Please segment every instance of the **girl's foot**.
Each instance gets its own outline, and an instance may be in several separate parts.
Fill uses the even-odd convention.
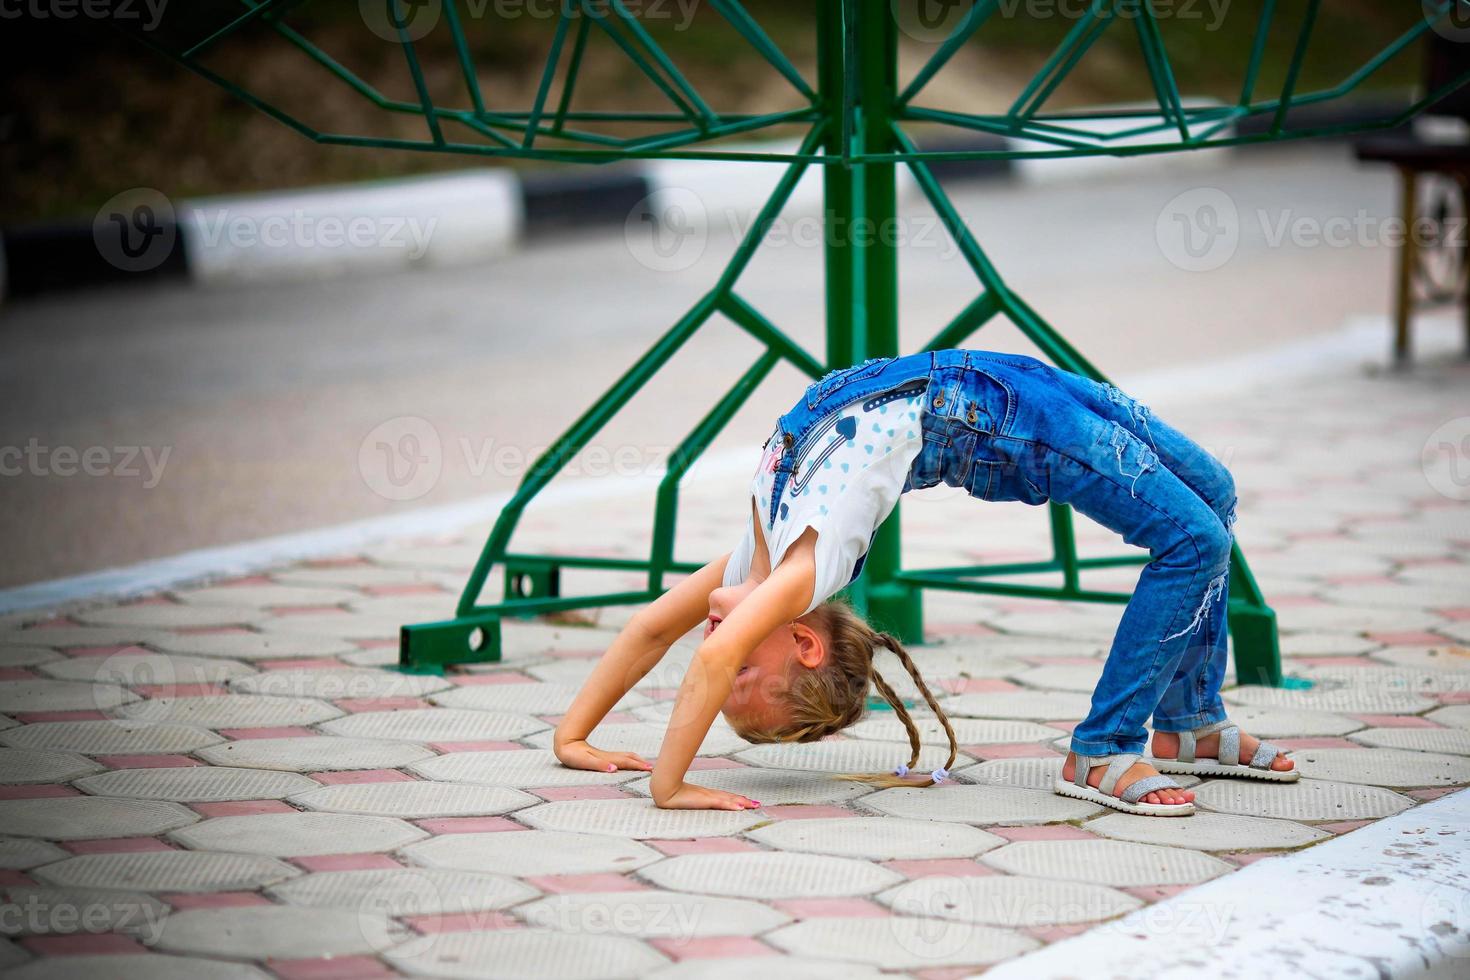
[[[1160,759],[1173,760],[1178,758],[1180,741],[1177,733],[1155,731],[1153,736],[1151,750],[1153,757]],[[1195,749],[1196,759],[1218,759],[1220,735],[1216,733],[1199,737]],[[1240,744],[1239,759],[1246,760],[1252,759],[1260,744],[1260,740],[1241,731],[1239,736]],[[1270,769],[1279,772],[1288,772],[1294,770],[1294,762],[1279,752],[1271,762]]]
[[[1194,802],[1194,792],[1182,789],[1163,789],[1147,793],[1139,802],[1158,805],[1176,805]],[[1144,762],[1138,762],[1129,768],[1119,779],[1113,790],[1113,795],[1121,799],[1128,786],[1140,779],[1160,774],[1156,769]],[[1087,777],[1088,784],[1095,789],[1099,787],[1108,767],[1103,764],[1091,768]],[[1076,768],[1076,755],[1069,752],[1064,763],[1062,777],[1067,783],[1074,779]]]

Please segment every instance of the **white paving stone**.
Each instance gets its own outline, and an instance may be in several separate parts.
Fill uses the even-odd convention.
[[[357,589],[387,586],[408,586],[428,584],[459,588],[463,580],[457,576],[407,569],[386,568],[368,564],[328,565],[317,567],[295,567],[272,574],[273,580],[282,584],[308,586],[337,586]]]
[[[1115,839],[1209,851],[1232,851],[1295,848],[1330,836],[1326,832],[1292,821],[1249,816],[1198,811],[1186,819],[1165,819],[1119,813],[1110,813],[1086,824],[1084,829]]]
[[[1383,818],[1413,806],[1413,800],[1379,787],[1307,778],[1291,784],[1260,783],[1241,779],[1225,779],[1209,781],[1195,789],[1197,806],[1220,812],[1305,821],[1335,821]]]
[[[327,702],[313,699],[263,696],[238,694],[154,698],[118,709],[117,713],[123,717],[144,719],[155,722],[171,722],[212,729],[306,726],[342,716],[344,712]]]
[[[24,870],[66,858],[69,853],[49,843],[29,838],[7,837],[0,837],[0,869],[13,870]]]
[[[208,607],[187,606],[175,603],[138,603],[129,605],[104,607],[76,614],[75,618],[90,625],[108,627],[143,627],[153,629],[247,626],[264,615],[262,611],[253,607],[219,605]]]
[[[1389,647],[1373,653],[1373,659],[1387,661],[1403,667],[1427,670],[1440,670],[1464,673],[1470,673],[1470,648],[1453,645],[1434,647]]]
[[[1448,706],[1437,709],[1428,713],[1427,718],[1442,725],[1450,726],[1462,729],[1470,729],[1470,704]]]
[[[1003,838],[963,824],[901,819],[886,816],[801,819],[779,821],[748,831],[746,836],[779,850],[806,852],[879,861],[903,859],[954,858],[973,857],[1005,843]]]
[[[116,720],[91,720],[87,721],[35,723],[0,732],[0,743],[18,748],[37,748],[75,752],[87,755],[168,754],[187,753],[223,741],[222,735],[204,729],[178,724],[154,724]]]
[[[200,819],[197,813],[175,803],[75,796],[70,797],[0,800],[0,828],[13,835],[54,840],[68,840],[157,835],[192,823]]]
[[[22,630],[0,630],[0,646],[13,646],[42,647],[52,649],[68,649],[76,647],[103,647],[142,643],[152,643],[153,639],[165,635],[165,631],[135,627],[77,626],[57,626]]]
[[[191,605],[249,607],[330,606],[343,604],[363,597],[362,593],[352,589],[274,584],[217,586],[176,592],[175,597],[181,602]]]
[[[551,728],[546,723],[528,716],[510,713],[440,708],[426,708],[395,711],[365,712],[329,721],[320,726],[322,731],[340,736],[394,740],[432,742],[452,742],[514,739]]]
[[[492,872],[520,876],[561,874],[621,873],[639,868],[663,858],[661,853],[638,841],[601,834],[530,830],[444,835],[403,848],[402,856],[416,864],[429,867]]]
[[[31,961],[6,973],[7,980],[76,980],[80,977],[95,977],[110,980],[269,980],[270,975],[248,964],[188,957],[151,954],[108,954],[52,957]]]
[[[421,781],[322,785],[291,797],[289,802],[308,810],[417,819],[443,817],[497,815],[540,803],[538,798],[511,788]]]
[[[82,755],[72,753],[31,749],[0,748],[0,783],[9,784],[36,783],[64,783],[76,778],[100,771],[103,767]]]
[[[749,956],[745,957],[691,958],[648,975],[650,980],[744,980],[768,970],[771,964],[767,956]],[[882,980],[886,975],[872,967],[839,960],[787,955],[781,959],[781,980]]]
[[[405,742],[393,742],[373,739],[326,736],[300,736],[294,737],[237,740],[211,746],[198,751],[198,756],[212,765],[303,772],[398,768],[433,757],[433,751],[426,746]]]
[[[12,935],[73,935],[112,932],[133,935],[145,942],[154,937],[158,924],[168,915],[169,907],[153,896],[110,888],[60,888],[48,886],[19,885],[6,888],[6,903],[22,913],[0,921],[0,931]]]
[[[537,889],[512,877],[498,874],[423,868],[357,870],[315,873],[290,880],[266,890],[272,898],[287,905],[363,909],[390,917],[472,913],[506,908],[540,896]]]
[[[78,780],[75,787],[91,795],[194,803],[242,800],[279,799],[319,787],[315,781],[293,773],[275,772],[254,769],[208,766],[180,766],[148,769],[123,769],[103,773]]]
[[[832,773],[871,773],[891,772],[897,765],[908,762],[912,750],[907,743],[886,742],[864,739],[826,740],[810,743],[779,743],[758,745],[735,754],[737,759],[751,765]],[[944,765],[948,758],[948,748],[936,746],[924,746],[914,769],[927,772]],[[970,756],[960,753],[950,771],[974,762]]]
[[[1032,688],[1079,692],[1091,694],[1101,675],[1103,665],[1102,661],[1087,665],[1065,664],[1051,664],[1033,667],[1008,675],[1011,679]]]
[[[168,850],[136,853],[105,853],[76,856],[36,869],[32,876],[51,885],[90,888],[120,888],[143,892],[202,893],[221,891],[251,891],[293,878],[301,873],[299,869],[273,858],[256,855]]]
[[[549,750],[511,750],[499,751],[475,751],[450,753],[410,765],[410,771],[426,779],[525,788],[590,785],[612,785],[639,777],[640,772],[627,770],[605,773],[565,767]]]
[[[124,688],[109,684],[94,684],[45,679],[0,681],[0,711],[15,713],[35,712],[107,710],[139,700],[139,696]]]
[[[1352,656],[1366,654],[1380,648],[1381,644],[1376,641],[1350,633],[1324,632],[1283,632],[1279,639],[1282,654],[1287,657]]]
[[[805,919],[772,932],[764,938],[776,947],[795,954],[853,960],[891,970],[928,969],[945,966],[979,966],[1001,961],[1029,951],[1040,945],[1037,941],[1017,932],[969,922],[944,922],[929,918],[898,916],[880,918],[866,917],[828,917]]]
[[[802,804],[840,804],[872,791],[872,787],[863,783],[841,779],[829,774],[806,771],[772,769],[759,767],[733,767],[690,771],[685,778],[689,783],[742,795],[767,805]],[[649,796],[651,777],[644,776],[625,785],[626,791]]]
[[[1118,887],[1195,884],[1234,870],[1232,865],[1202,852],[1115,840],[1039,840],[1014,842],[984,855],[982,862],[1009,874],[1081,882]]]
[[[534,926],[574,933],[603,934],[679,941],[716,936],[750,936],[788,923],[792,917],[768,905],[743,899],[654,890],[633,890],[629,891],[554,894],[517,907],[513,914]]]
[[[236,679],[228,686],[235,693],[321,699],[330,701],[365,699],[420,697],[451,687],[449,681],[439,675],[409,674],[394,670],[343,668],[338,669],[269,670]]]
[[[904,882],[877,897],[900,915],[927,916],[995,926],[1032,927],[1088,922],[1115,917],[1142,906],[1142,900],[1104,885],[1007,875],[957,876],[938,875]]]
[[[436,704],[448,707],[513,712],[527,714],[562,714],[569,708],[580,688],[573,685],[539,682],[521,683],[511,683],[466,685],[435,694],[429,700]],[[649,699],[631,691],[614,705],[613,710],[623,711],[649,704]]]
[[[982,785],[956,783],[937,787],[884,789],[858,800],[860,806],[895,817],[986,825],[1027,825],[1084,819],[1102,811],[1099,806],[1046,791],[990,784]]]
[[[1470,759],[1451,755],[1382,748],[1359,749],[1302,749],[1289,754],[1305,777],[1390,787],[1418,787],[1443,786],[1470,783]]]
[[[492,976],[505,980],[543,980],[550,976],[563,980],[622,980],[642,977],[670,962],[645,942],[621,936],[568,934],[552,930],[527,928],[474,933],[455,933],[438,936],[432,943],[410,943],[403,953],[389,951],[386,957],[391,965],[406,974],[461,980],[477,980]]]
[[[401,820],[382,817],[304,812],[300,813],[273,813],[211,818],[173,834],[173,840],[191,849],[265,855],[275,857],[295,857],[326,854],[387,852],[425,838],[425,832]]]
[[[359,649],[347,639],[277,630],[269,633],[242,632],[188,634],[164,634],[148,640],[149,646],[165,652],[196,656],[248,660],[270,660],[327,657],[349,653]]]
[[[342,640],[388,640],[397,638],[403,622],[400,617],[372,616],[344,612],[338,613],[298,613],[275,617],[261,617],[255,623],[262,632],[314,636]]]
[[[165,922],[156,948],[167,951],[248,959],[293,959],[380,953],[393,947],[412,934],[405,928],[382,917],[362,910],[317,909],[267,905],[212,909],[196,909],[173,913]]]
[[[1470,691],[1470,671],[1374,665],[1347,667],[1339,665],[1305,667],[1299,673],[1325,687],[1363,687],[1395,693],[1409,693],[1429,696]]]
[[[667,733],[666,726],[641,722],[637,723],[603,723],[594,728],[588,737],[590,743],[605,750],[633,752],[650,759],[657,755]],[[750,744],[726,727],[712,726],[699,747],[698,755],[726,755],[746,747]],[[549,729],[529,737],[526,741],[541,748],[551,747],[555,732]]]
[[[1454,728],[1371,728],[1355,733],[1351,740],[1373,747],[1402,749],[1416,751],[1470,755],[1470,731]]]
[[[1059,721],[1078,720],[1086,716],[1090,707],[1090,696],[1081,693],[1019,690],[999,692],[973,692],[957,695],[944,701],[945,710],[952,716],[1043,721]]]
[[[1297,690],[1259,686],[1244,686],[1225,691],[1222,696],[1228,703],[1330,713],[1417,714],[1434,707],[1435,702],[1429,698],[1404,691],[1392,691],[1366,686],[1334,686],[1323,685],[1304,690]]]
[[[763,821],[757,810],[732,811],[714,810],[672,810],[656,807],[650,799],[633,798],[624,800],[569,800],[541,804],[515,813],[516,819],[536,829],[589,833],[601,833],[637,839],[686,838],[731,835]]]
[[[40,646],[12,646],[0,645],[0,666],[11,667],[26,667],[39,665],[63,659],[62,655],[53,650]]]
[[[1025,721],[988,720],[956,717],[949,719],[958,743],[962,745],[1045,741],[1055,738],[1058,733],[1057,729]],[[856,738],[900,742],[908,741],[906,731],[901,722],[892,717],[869,717],[844,730],[844,734]],[[928,716],[914,719],[923,744],[948,746],[947,735],[936,717]]]
[[[215,684],[252,674],[254,670],[244,664],[232,661],[137,651],[125,651],[105,657],[74,657],[42,665],[41,671],[56,679],[130,686],[157,686]]]
[[[1061,774],[1064,757],[1056,756],[991,760],[966,768],[955,777],[958,781],[982,784],[990,784],[1050,791],[1056,778]]]
[[[1327,712],[1249,705],[1233,705],[1229,710],[1229,719],[1255,737],[1268,739],[1279,738],[1328,737],[1340,736],[1364,727],[1364,723],[1352,718]]]
[[[897,873],[867,861],[825,855],[790,852],[737,852],[728,853],[680,855],[642,869],[640,875],[661,887],[677,890],[764,900],[869,895],[902,880]]]

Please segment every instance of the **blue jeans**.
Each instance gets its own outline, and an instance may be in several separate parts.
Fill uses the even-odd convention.
[[[1233,477],[1218,460],[1118,388],[1058,369],[1032,357],[973,350],[947,350],[899,358],[877,359],[819,381],[781,422],[788,433],[807,431],[827,406],[903,385],[927,382],[923,426],[924,446],[911,467],[904,491],[947,483],[983,500],[1065,503],[1151,553],[1124,611],[1086,719],[1073,731],[1072,751],[1091,756],[1143,751],[1150,715],[1156,731],[1184,732],[1225,718],[1219,694],[1227,662],[1226,610],[1236,497]]]

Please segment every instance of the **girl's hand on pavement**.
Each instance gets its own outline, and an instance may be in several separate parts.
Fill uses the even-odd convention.
[[[577,740],[567,742],[554,748],[554,752],[559,761],[569,768],[607,772],[611,772],[621,769],[643,771],[652,771],[653,765],[634,752],[609,752],[594,748],[584,740]]]
[[[661,808],[670,809],[694,809],[743,810],[761,807],[761,803],[740,795],[685,782],[667,799],[656,804]]]

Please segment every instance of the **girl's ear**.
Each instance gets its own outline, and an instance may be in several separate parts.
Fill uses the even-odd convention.
[[[798,620],[792,623],[793,637],[796,648],[796,658],[802,666],[813,669],[822,665],[825,661],[827,652],[825,639],[818,631]]]

